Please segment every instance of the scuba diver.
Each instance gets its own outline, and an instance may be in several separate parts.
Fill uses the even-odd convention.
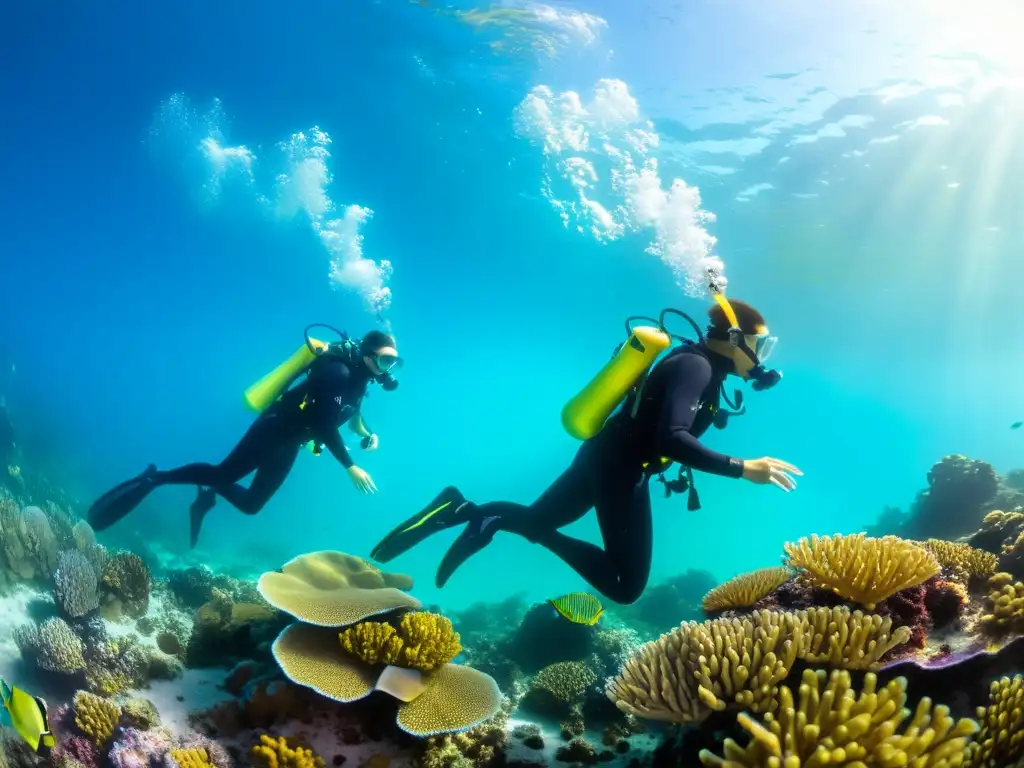
[[[347,421],[353,432],[362,437],[361,446],[371,452],[380,444],[377,435],[368,427],[361,414],[361,404],[371,380],[380,384],[385,391],[393,391],[399,385],[392,372],[401,362],[392,336],[374,329],[357,342],[338,330],[318,324],[307,327],[305,343],[291,358],[246,391],[247,404],[260,413],[233,450],[219,464],[195,463],[166,471],[158,471],[154,465],[100,497],[89,510],[88,521],[95,530],[102,531],[126,516],[155,488],[165,485],[197,485],[198,494],[190,509],[190,546],[195,547],[205,515],[214,507],[218,494],[243,513],[255,516],[285,482],[303,445],[310,444],[314,454],[320,454],[324,446],[345,469],[356,488],[365,494],[377,491],[370,475],[354,463],[338,431]],[[309,330],[320,325],[338,333],[343,340],[328,344],[310,337]],[[248,488],[238,483],[253,471],[255,475]],[[292,384],[305,373],[305,378],[294,387]]]
[[[592,382],[563,409],[563,424],[570,433],[584,441],[570,466],[530,506],[502,500],[479,504],[467,501],[456,487],[448,486],[422,511],[395,528],[372,550],[371,557],[385,563],[439,531],[463,524],[464,528],[441,560],[435,584],[442,588],[461,564],[488,545],[498,530],[514,533],[543,546],[565,562],[601,594],[617,603],[630,604],[640,597],[649,579],[653,542],[649,481],[673,462],[692,470],[774,486],[788,492],[796,487],[792,475],[803,474],[791,464],[771,457],[742,460],[718,453],[702,445],[699,439],[711,425],[723,428],[733,414],[720,408],[721,398],[736,409],[724,392],[724,381],[730,374],[752,383],[754,390],[766,390],[779,382],[782,373],[764,367],[775,343],[760,312],[744,302],[728,301],[712,283],[717,304],[710,309],[706,338],[694,321],[678,310],[665,310],[655,327],[630,327],[634,317],[627,321],[628,340]],[[559,529],[582,518],[593,507],[596,511],[604,548],[562,534]],[[699,341],[670,336],[664,327],[665,313],[679,314],[693,326]],[[656,357],[670,345],[673,337],[682,343],[651,367]],[[665,488],[681,490],[680,481],[668,481]]]

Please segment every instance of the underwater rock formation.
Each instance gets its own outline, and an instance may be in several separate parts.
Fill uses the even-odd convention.
[[[581,660],[592,654],[597,627],[565,621],[548,603],[539,603],[529,609],[515,632],[502,647],[502,651],[524,671],[531,674],[556,662]]]

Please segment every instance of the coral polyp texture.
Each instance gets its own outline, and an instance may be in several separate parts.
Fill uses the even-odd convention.
[[[990,703],[988,707],[978,707],[976,714],[982,728],[969,746],[967,764],[972,768],[1000,768],[1007,766],[1024,757],[1024,677],[1017,675],[1011,679],[1006,677],[991,683],[990,694]]]
[[[871,611],[879,603],[899,591],[922,583],[940,572],[940,566],[934,554],[911,542],[895,536],[871,538],[862,533],[854,535],[812,536],[784,545],[789,565],[804,571],[809,579],[818,586],[832,591],[847,600],[861,604]]]
[[[838,607],[793,612],[754,611],[750,617],[710,620],[703,623],[688,622],[642,647],[606,685],[606,695],[625,713],[648,719],[685,723],[703,720],[710,712],[739,707],[761,712],[772,707],[777,686],[785,680],[797,659],[852,669],[874,669],[887,652],[905,643],[911,633],[906,627],[893,631],[890,620]]]
[[[715,612],[730,609],[751,607],[795,576],[793,569],[785,567],[769,567],[741,574],[710,590],[702,599],[702,607],[705,612]]]
[[[337,551],[320,551],[299,556],[283,566],[280,571],[263,573],[257,583],[260,593],[268,603],[308,624],[339,627],[351,625],[370,617],[400,609],[417,610],[422,604],[403,590],[412,588],[412,581],[408,576],[383,572],[363,559]]]
[[[370,664],[391,664],[424,671],[431,671],[451,661],[461,650],[460,637],[446,617],[426,612],[416,612],[403,615],[397,629],[388,623],[368,621],[346,628],[340,635],[341,645],[347,652]]]
[[[750,735],[749,745],[741,747],[730,738],[724,741],[724,758],[703,749],[699,756],[704,765],[743,768],[819,766],[830,764],[856,766],[957,766],[964,764],[965,750],[978,726],[972,719],[954,720],[944,705],[932,706],[929,699],[923,697],[913,713],[905,707],[907,699],[906,680],[898,677],[879,690],[875,674],[866,674],[860,693],[853,691],[849,672],[835,669],[829,676],[824,671],[804,670],[796,698],[788,686],[781,686],[775,695],[771,709],[759,722],[745,712],[738,716],[738,722]]]
[[[121,708],[114,701],[80,690],[74,697],[74,713],[76,726],[97,745],[103,745],[109,740],[118,724],[121,716]]]
[[[952,577],[966,584],[971,578],[987,578],[995,573],[998,565],[998,557],[991,553],[960,542],[951,542],[933,538],[916,544],[934,554],[942,569]]]

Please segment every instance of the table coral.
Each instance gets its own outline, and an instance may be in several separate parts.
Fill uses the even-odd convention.
[[[939,563],[933,554],[909,541],[893,536],[869,538],[864,533],[853,535],[819,536],[815,534],[784,545],[789,565],[801,569],[818,585],[832,590],[846,599],[862,604],[869,610],[886,598],[906,588],[920,584],[940,572]]]
[[[798,704],[789,686],[780,686],[770,713],[763,715],[763,725],[745,712],[738,716],[738,722],[752,737],[744,749],[731,739],[724,741],[724,758],[703,749],[699,756],[704,765],[734,768],[773,766],[792,768],[830,764],[869,766],[917,765],[922,766],[957,766],[963,763],[965,749],[979,725],[971,719],[954,720],[945,706],[931,706],[930,700],[922,699],[913,714],[906,707],[906,681],[900,677],[877,691],[877,677],[872,673],[866,675],[860,693],[854,693],[849,672],[835,669],[828,677],[824,671],[805,670],[797,690]]]
[[[421,603],[403,590],[411,588],[412,580],[403,574],[386,573],[362,558],[335,551],[320,551],[302,555],[285,564],[280,570],[262,574],[258,582],[260,593],[271,605],[309,624],[340,627],[350,625],[376,615],[403,608],[416,610],[422,607]]]

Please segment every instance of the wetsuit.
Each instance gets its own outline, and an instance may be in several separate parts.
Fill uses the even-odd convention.
[[[152,466],[140,476],[121,485],[101,497],[90,510],[89,521],[96,531],[108,528],[135,508],[154,487],[170,484],[206,487],[192,507],[192,542],[194,546],[203,517],[219,495],[245,514],[257,514],[281,486],[289,473],[303,445],[311,440],[323,445],[347,470],[353,462],[338,432],[339,428],[356,414],[365,395],[370,375],[361,363],[350,363],[340,357],[329,355],[314,360],[304,381],[289,390],[256,419],[236,446],[220,464],[194,463],[166,471],[158,471]],[[238,482],[255,470],[255,475],[248,489]]]
[[[442,560],[436,579],[441,587],[460,564],[490,541],[497,530],[512,531],[551,550],[605,597],[620,603],[634,602],[643,592],[649,577],[653,545],[649,484],[652,472],[643,465],[658,466],[661,456],[703,472],[737,478],[742,476],[743,462],[710,450],[697,439],[710,427],[719,404],[721,385],[733,363],[701,346],[681,346],[654,367],[640,393],[640,403],[634,419],[632,397],[608,421],[599,434],[583,443],[569,468],[530,506],[501,500],[477,505],[465,501],[455,488],[447,488],[424,513],[398,527],[374,549],[373,557],[385,562],[437,530],[464,522],[468,525]],[[594,507],[596,511],[605,549],[560,533],[558,529],[578,520]]]

